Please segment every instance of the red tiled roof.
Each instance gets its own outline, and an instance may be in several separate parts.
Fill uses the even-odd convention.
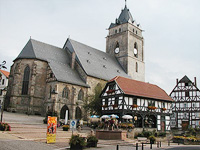
[[[163,100],[172,101],[174,100],[169,96],[168,95],[165,91],[156,85],[151,84],[139,81],[138,81],[131,79],[119,76],[118,76],[109,81],[110,82],[115,81],[123,91],[125,94],[138,96],[157,99]]]
[[[8,79],[10,72],[8,72],[4,70],[0,70],[0,72],[2,72]]]

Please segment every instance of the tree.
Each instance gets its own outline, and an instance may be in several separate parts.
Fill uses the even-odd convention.
[[[102,89],[102,87],[100,83],[95,87],[94,92],[95,94],[90,96],[89,98],[88,96],[88,100],[85,101],[84,108],[86,111],[90,113],[90,115],[95,115],[93,114],[97,115],[101,115],[101,110],[102,106],[100,97],[99,97],[101,93]]]

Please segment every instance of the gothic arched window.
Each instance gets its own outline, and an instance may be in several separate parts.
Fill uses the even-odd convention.
[[[137,57],[138,57],[138,46],[136,42],[134,44],[134,56]]]
[[[67,98],[68,100],[69,96],[69,89],[65,87],[63,90],[62,95],[63,98]]]
[[[114,52],[116,53],[114,54],[118,54],[120,50],[119,47],[119,43],[117,41],[115,48]]]
[[[138,63],[136,61],[136,72],[138,72]]]
[[[23,83],[22,88],[22,95],[27,95],[28,93],[29,82],[30,74],[30,70],[29,66],[27,66],[24,71]]]
[[[83,90],[81,89],[78,94],[78,100],[83,100],[84,96]]]
[[[52,86],[50,86],[49,93],[49,98],[51,98]]]

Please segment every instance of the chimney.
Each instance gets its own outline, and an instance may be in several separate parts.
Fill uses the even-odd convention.
[[[178,84],[178,79],[176,79],[176,84]]]
[[[76,57],[75,52],[72,52],[71,64],[71,68],[74,69],[75,63],[75,55]]]
[[[196,77],[194,77],[194,82],[195,86],[197,86]]]

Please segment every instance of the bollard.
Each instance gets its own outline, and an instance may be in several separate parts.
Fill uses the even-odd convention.
[[[119,150],[119,145],[117,145],[116,150]]]
[[[142,143],[142,150],[144,150],[144,143]]]
[[[150,143],[150,149],[152,149],[152,143]]]
[[[138,150],[138,143],[136,143],[136,150]]]
[[[170,139],[168,142],[168,146],[170,146]]]
[[[160,142],[160,148],[161,146],[161,140]]]

